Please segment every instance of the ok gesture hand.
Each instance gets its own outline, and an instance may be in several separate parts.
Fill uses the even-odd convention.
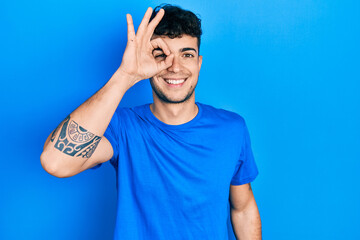
[[[150,18],[152,14],[152,8],[148,8],[139,26],[136,35],[135,32],[132,18],[130,14],[126,14],[127,22],[127,38],[128,36],[127,45],[123,57],[121,65],[118,70],[128,75],[132,81],[132,85],[138,82],[138,81],[152,77],[172,65],[174,55],[170,51],[166,43],[160,38],[150,40],[156,27],[166,12],[161,8],[155,17],[149,24]],[[153,55],[153,50],[157,48],[161,48],[167,57],[160,61],[156,60]]]

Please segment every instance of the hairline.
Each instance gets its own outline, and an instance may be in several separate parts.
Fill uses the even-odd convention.
[[[158,35],[154,33],[151,38],[151,40],[155,39],[159,37],[161,38],[162,37],[167,37],[171,39],[178,38],[182,38],[184,36],[188,36],[194,38],[196,38],[197,42],[198,51],[197,52],[199,56],[200,54],[200,43],[199,45],[200,39],[196,36],[191,36],[193,35],[185,34],[185,33],[173,38],[170,38],[169,35]]]

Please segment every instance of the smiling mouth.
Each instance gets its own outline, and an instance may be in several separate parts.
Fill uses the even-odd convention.
[[[167,83],[172,84],[180,84],[186,81],[184,80],[186,79],[164,79]]]
[[[173,86],[182,86],[183,84],[187,79],[188,78],[163,78],[168,85]]]

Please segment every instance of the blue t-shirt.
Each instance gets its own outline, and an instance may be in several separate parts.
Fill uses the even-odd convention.
[[[245,184],[254,180],[258,173],[251,149],[249,134],[243,118],[237,114],[196,102],[199,110],[195,118],[185,124],[177,125],[169,125],[162,122],[153,115],[148,104],[132,108],[119,108],[115,113],[104,135],[110,142],[115,152],[110,162],[116,168],[118,199],[117,218],[114,239],[123,240],[142,240],[146,239],[157,240],[178,240],[205,239],[226,240],[234,238],[229,215],[229,196],[230,184],[235,185]]]

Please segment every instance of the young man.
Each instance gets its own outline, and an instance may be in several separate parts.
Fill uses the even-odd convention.
[[[68,116],[53,132],[46,141],[41,158],[42,165],[47,172],[58,177],[69,177],[109,160],[116,170],[118,193],[118,209],[115,233],[115,239],[129,240],[144,239],[214,239],[222,240],[229,239],[227,226],[229,214],[234,232],[238,239],[261,239],[261,224],[258,209],[250,185],[258,173],[251,149],[249,135],[243,118],[237,114],[195,102],[195,90],[203,58],[199,54],[201,30],[200,20],[191,12],[169,5],[156,8],[154,12],[149,7],[135,35],[132,17],[127,14],[128,40],[121,65],[106,85]],[[127,90],[137,82],[149,78],[153,91],[153,103],[131,108],[120,108],[115,112],[120,101]]]

